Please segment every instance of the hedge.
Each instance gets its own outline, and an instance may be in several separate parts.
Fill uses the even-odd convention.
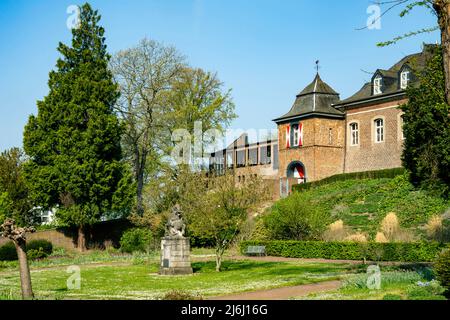
[[[49,255],[53,252],[53,247],[52,243],[46,240],[31,240],[27,242],[26,251],[33,250],[39,251],[41,247],[44,254]],[[8,242],[0,247],[0,261],[13,261],[18,259],[16,250],[13,242]]]
[[[245,251],[248,246],[266,246],[266,255],[293,258],[318,258],[338,260],[361,260],[365,259],[371,261],[390,261],[413,262],[426,262],[433,261],[438,254],[446,245],[435,242],[397,243],[380,243],[370,242],[366,243],[352,242],[335,242],[313,241],[243,241],[240,245],[241,253],[245,254]]]
[[[358,172],[352,173],[346,173],[332,176],[321,180],[303,184],[295,185],[291,188],[294,192],[299,191],[306,190],[323,185],[339,181],[354,180],[373,179],[390,178],[394,178],[397,176],[402,175],[407,171],[403,168],[395,168],[393,169],[389,169],[373,171]]]

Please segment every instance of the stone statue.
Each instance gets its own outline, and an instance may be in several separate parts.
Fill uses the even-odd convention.
[[[168,221],[166,225],[166,231],[165,236],[171,238],[184,238],[185,234],[186,224],[184,223],[183,216],[180,206],[177,204],[173,207],[172,212],[172,214]]]
[[[160,275],[184,275],[193,273],[190,260],[190,240],[185,235],[186,224],[183,220],[183,212],[178,204],[173,207],[171,216],[166,224],[165,237],[161,239],[161,256]]]

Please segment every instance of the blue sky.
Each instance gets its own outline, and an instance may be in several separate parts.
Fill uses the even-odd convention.
[[[290,109],[296,94],[314,78],[314,61],[320,60],[322,78],[345,98],[357,91],[371,76],[361,70],[373,71],[379,68],[388,68],[405,55],[421,51],[422,42],[434,43],[440,38],[437,32],[412,38],[386,48],[377,48],[376,43],[419,28],[436,25],[435,17],[422,8],[404,18],[398,18],[399,9],[392,11],[381,19],[381,30],[354,30],[365,25],[369,15],[366,11],[373,1],[365,0],[128,0],[92,0],[91,4],[102,13],[102,23],[106,29],[107,44],[111,53],[135,45],[140,39],[147,37],[175,46],[187,57],[191,65],[218,72],[219,77],[232,92],[239,118],[232,124],[233,128],[271,129],[275,127],[271,120],[285,113]],[[65,23],[69,17],[67,9],[70,5],[84,3],[73,0],[0,0],[0,150],[15,146],[22,146],[22,132],[29,115],[37,112],[36,101],[42,99],[48,92],[47,84],[49,71],[54,68],[58,54],[56,50],[59,41],[70,43],[71,34]]]

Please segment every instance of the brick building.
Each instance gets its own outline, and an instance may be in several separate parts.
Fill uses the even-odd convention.
[[[431,45],[425,45],[422,52],[406,56],[387,70],[379,69],[374,73],[371,81],[367,83],[356,93],[347,99],[341,100],[338,93],[320,78],[318,72],[312,82],[296,96],[294,104],[288,113],[274,120],[278,127],[278,141],[269,142],[273,151],[278,146],[278,153],[272,152],[272,161],[277,163],[276,169],[265,175],[266,179],[276,179],[279,184],[279,194],[282,196],[290,192],[292,185],[319,180],[336,174],[402,167],[401,156],[403,147],[402,112],[399,107],[407,101],[406,88],[417,83],[415,75],[423,69],[431,54]],[[228,168],[241,168],[251,165],[257,174],[263,166],[248,163],[250,157],[238,155],[239,147],[234,147],[234,161],[243,160],[237,165],[231,165],[228,160]],[[225,155],[229,150],[218,153]],[[215,158],[217,153],[212,155],[212,162]]]

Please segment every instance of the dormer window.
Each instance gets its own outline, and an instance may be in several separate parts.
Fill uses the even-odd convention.
[[[374,78],[373,83],[373,94],[375,95],[382,94],[382,77],[380,76],[378,76]]]
[[[406,89],[409,83],[410,79],[410,72],[409,70],[405,70],[401,72],[400,83],[400,88],[404,90],[405,89]]]

